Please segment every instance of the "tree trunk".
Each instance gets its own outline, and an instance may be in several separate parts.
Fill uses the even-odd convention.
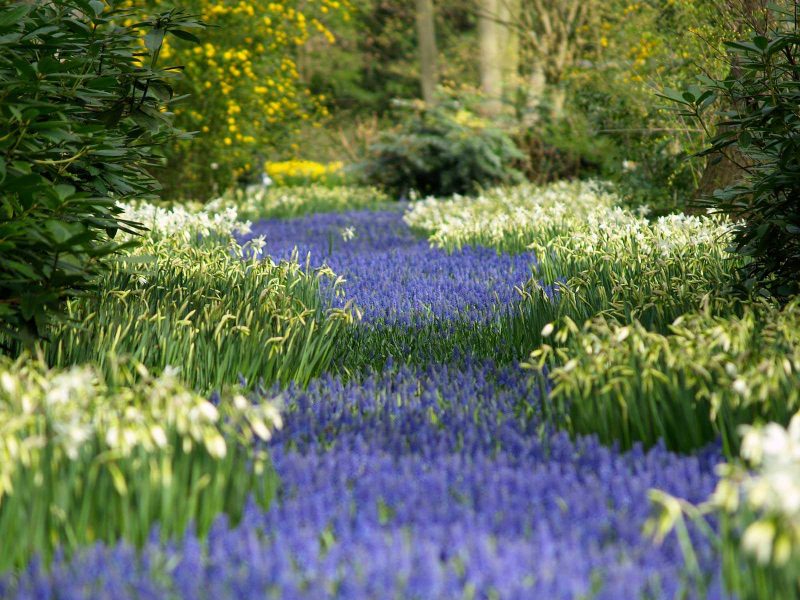
[[[555,121],[562,119],[564,115],[564,110],[566,99],[566,90],[560,85],[550,86],[549,93],[551,118]]]
[[[502,91],[502,69],[499,16],[499,5],[501,0],[480,0],[478,20],[478,29],[480,52],[480,70],[481,88],[485,98],[484,111],[490,115],[496,114],[500,111]]]
[[[539,111],[546,89],[546,77],[543,64],[539,61],[534,61],[530,68],[530,74],[527,89],[527,106],[525,123],[530,126],[537,122],[540,116]]]
[[[503,91],[507,97],[514,97],[519,84],[520,50],[520,35],[519,28],[521,5],[521,0],[500,0],[499,20],[501,25],[502,43],[501,55],[502,83]]]
[[[438,83],[437,62],[437,54],[433,0],[416,0],[416,15],[418,42],[420,62],[420,80],[423,100],[428,104],[433,104],[435,100],[435,91]]]

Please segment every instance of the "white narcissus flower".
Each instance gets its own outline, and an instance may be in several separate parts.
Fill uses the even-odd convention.
[[[771,522],[760,520],[753,523],[747,527],[742,538],[742,547],[745,551],[754,556],[759,563],[764,564],[768,563],[772,554],[772,547],[775,534],[775,527]]]
[[[209,402],[200,402],[197,406],[197,412],[205,421],[212,422],[216,422],[219,418],[219,412],[215,406]]]
[[[740,455],[753,465],[757,465],[761,463],[763,455],[763,448],[758,429],[747,426],[739,428],[742,435],[742,441],[740,449]]]
[[[745,397],[749,396],[750,391],[748,386],[745,380],[741,378],[738,378],[733,381],[732,387],[735,392],[741,396]]]
[[[170,365],[166,365],[162,372],[161,377],[164,381],[172,383],[179,375],[180,371],[180,367]]]
[[[218,433],[215,432],[208,435],[208,437],[204,440],[206,448],[211,456],[218,459],[222,459],[226,456],[227,450],[226,444],[224,438]]]
[[[235,408],[239,411],[244,411],[251,405],[244,396],[240,394],[234,395],[233,402]]]
[[[789,435],[786,429],[775,423],[769,423],[763,429],[761,433],[761,443],[765,459],[783,461],[791,456],[789,450],[791,443]]]
[[[253,238],[247,242],[247,246],[254,252],[255,256],[259,256],[263,253],[263,249],[266,245],[266,241],[265,236],[261,235]]]
[[[263,410],[265,418],[272,423],[273,426],[277,429],[282,429],[283,425],[282,416],[278,407],[275,403],[267,403],[263,405]]]
[[[574,370],[578,365],[578,361],[575,359],[570,359],[568,362],[561,367],[561,371],[565,373],[568,373]]]
[[[735,482],[725,479],[721,479],[717,485],[713,494],[711,500],[714,505],[719,507],[726,512],[731,513],[736,511],[739,507],[739,489]]]
[[[114,426],[111,426],[106,433],[105,439],[106,443],[110,448],[114,449],[119,446],[120,438],[120,433],[118,427]]]
[[[154,425],[150,430],[150,434],[153,440],[157,447],[161,448],[165,448],[168,442],[166,434],[163,428],[158,425]]]
[[[268,441],[271,437],[271,433],[267,426],[261,419],[257,418],[252,418],[249,422],[254,433],[257,437],[264,441]]]
[[[5,371],[0,374],[0,386],[6,394],[12,397],[16,396],[18,394],[19,386],[17,379],[12,376],[9,372]]]

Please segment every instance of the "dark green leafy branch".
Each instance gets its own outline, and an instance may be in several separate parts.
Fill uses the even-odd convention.
[[[698,154],[712,161],[727,160],[739,167],[741,176],[734,184],[716,190],[701,202],[703,207],[730,215],[736,222],[731,250],[748,259],[740,271],[739,286],[744,292],[755,291],[763,295],[786,299],[800,291],[800,110],[800,35],[796,13],[774,9],[771,25],[763,35],[754,35],[751,39],[726,42],[732,67],[724,79],[701,78],[700,84],[683,91],[668,90],[662,96],[679,105],[681,115],[697,120],[708,133],[708,147]],[[715,129],[710,123],[712,115],[722,107]]]
[[[157,67],[159,51],[166,35],[197,40],[187,29],[203,26],[194,17],[174,10],[128,26],[121,25],[133,15],[96,0],[55,0],[35,3],[17,2],[0,8],[0,258],[0,340],[7,349],[20,342],[29,345],[42,336],[48,322],[61,317],[63,299],[91,288],[94,277],[105,268],[107,258],[131,244],[114,240],[118,231],[133,233],[143,230],[139,224],[120,219],[117,200],[156,197],[159,187],[148,171],[160,163],[159,146],[182,134],[173,127],[169,104],[175,101],[172,82],[181,69]]]

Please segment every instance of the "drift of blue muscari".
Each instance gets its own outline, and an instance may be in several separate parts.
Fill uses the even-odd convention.
[[[205,542],[188,532],[183,539],[161,542],[156,534],[139,555],[126,545],[91,547],[69,560],[58,557],[49,572],[36,562],[15,581],[7,578],[0,588],[0,597],[39,598],[324,599],[596,599],[679,598],[686,581],[683,556],[673,536],[658,546],[641,534],[649,513],[648,490],[655,487],[693,502],[705,499],[715,486],[714,465],[723,459],[716,447],[686,457],[669,453],[662,447],[621,453],[590,438],[571,439],[544,427],[535,409],[541,401],[518,365],[497,366],[487,359],[466,359],[455,365],[406,366],[389,362],[385,369],[348,382],[327,374],[304,390],[291,385],[284,393],[286,427],[270,441],[269,451],[282,482],[279,497],[267,511],[250,505],[242,522],[232,527],[221,516]],[[398,322],[427,302],[436,318],[464,310],[481,319],[511,299],[514,286],[528,274],[532,256],[510,257],[479,248],[448,256],[412,236],[394,213],[352,213],[254,225],[253,235],[266,235],[271,255],[286,256],[295,244],[312,253],[312,263],[325,261],[349,280],[348,295],[358,301],[372,323]],[[702,572],[708,573],[708,598],[721,598],[718,558],[705,538],[692,535]],[[355,236],[345,241],[339,231],[352,226]],[[277,389],[258,392],[270,397]]]
[[[265,237],[269,254],[276,258],[289,258],[296,247],[300,259],[310,255],[312,266],[326,264],[345,279],[345,296],[336,300],[340,305],[350,299],[362,310],[364,323],[403,325],[434,319],[456,318],[480,322],[492,318],[520,299],[515,289],[530,279],[535,258],[531,252],[513,256],[482,247],[467,248],[452,254],[430,246],[425,239],[415,236],[405,224],[399,211],[356,211],[337,214],[319,214],[291,221],[271,220],[255,224],[247,238],[260,235]]]

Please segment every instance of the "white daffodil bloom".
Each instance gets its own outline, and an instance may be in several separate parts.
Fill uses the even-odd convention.
[[[209,402],[202,402],[197,405],[197,412],[199,416],[203,419],[208,422],[216,422],[219,418],[219,412],[215,406]]]
[[[710,501],[710,505],[733,517],[737,517],[742,501],[746,506],[749,517],[741,542],[741,549],[764,565],[781,566],[800,550],[800,412],[791,419],[789,426],[785,428],[773,422],[763,426],[745,426],[741,428],[742,440],[740,453],[748,465],[747,469],[734,463],[720,467],[722,477]]]
[[[756,521],[746,529],[742,539],[742,546],[745,551],[753,555],[759,563],[764,564],[768,563],[772,554],[772,545],[775,534],[775,528],[773,524],[765,521]]]
[[[741,378],[736,378],[732,385],[733,390],[738,394],[744,397],[749,396],[750,391],[746,381]]]

